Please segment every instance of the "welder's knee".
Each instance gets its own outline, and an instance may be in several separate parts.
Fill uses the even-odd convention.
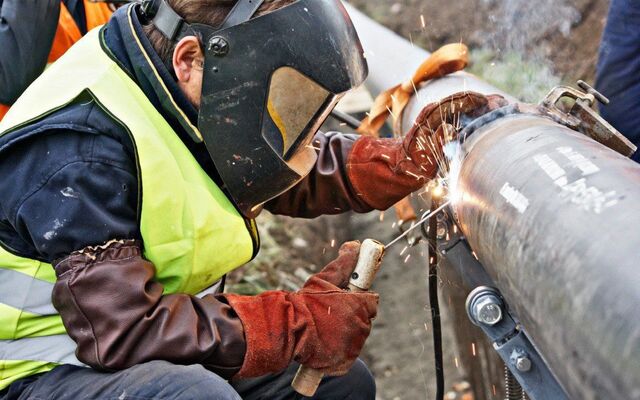
[[[356,400],[356,399],[369,400],[375,399],[376,395],[376,384],[373,376],[367,365],[362,360],[358,359],[349,373],[346,377],[351,380],[347,384],[355,390],[346,398]]]
[[[209,399],[232,400],[241,400],[239,394],[222,378],[199,365],[183,366],[161,361],[155,361],[130,368],[128,378],[137,380],[138,392],[149,398],[158,398],[176,400],[202,400]]]
[[[325,380],[320,387],[319,391],[315,398],[321,399],[326,398],[350,400],[374,400],[376,397],[376,385],[373,376],[365,363],[359,359],[345,376],[329,378]]]

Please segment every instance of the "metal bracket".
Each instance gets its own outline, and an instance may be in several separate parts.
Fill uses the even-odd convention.
[[[582,91],[568,86],[558,86],[552,89],[540,104],[546,111],[566,126],[580,132],[626,157],[633,155],[638,148],[598,114],[593,107],[597,100],[605,105],[609,103],[608,99],[584,81],[577,81],[578,85]],[[570,99],[574,101],[567,113],[560,105],[562,99]]]
[[[475,325],[479,326],[490,339],[495,349],[522,387],[532,400],[568,400],[569,398],[525,333],[510,314],[505,301],[497,289],[481,286],[472,291],[467,298],[466,307],[469,318]]]

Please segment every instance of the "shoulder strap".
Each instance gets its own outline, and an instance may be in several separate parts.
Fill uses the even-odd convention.
[[[249,20],[255,14],[262,4],[263,4],[264,0],[238,0],[222,24],[218,29],[221,30],[243,23]]]
[[[165,0],[145,0],[142,4],[142,12],[147,19],[151,20],[154,25],[171,41],[175,41],[188,34],[192,31],[190,24],[183,19]],[[221,25],[217,30],[222,30],[246,22],[255,14],[265,0],[238,0]]]

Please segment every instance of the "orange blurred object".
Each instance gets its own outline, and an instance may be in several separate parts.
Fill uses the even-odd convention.
[[[394,135],[398,136],[402,134],[401,130],[402,116],[404,109],[419,86],[426,81],[439,78],[464,69],[468,63],[468,47],[460,42],[443,46],[429,56],[425,62],[418,69],[412,79],[396,86],[382,93],[376,98],[368,117],[364,119],[358,132],[365,135],[379,136],[379,131],[391,114],[393,118]]]
[[[51,51],[47,62],[52,63],[62,56],[66,51],[82,37],[80,29],[77,25],[71,14],[64,4],[65,3],[61,3],[60,15],[57,29]],[[107,3],[95,3],[88,0],[84,0],[84,6],[86,18],[87,32],[98,26],[105,24],[109,19],[112,13]]]
[[[8,112],[9,108],[10,107],[0,104],[0,119],[1,121],[4,116]]]

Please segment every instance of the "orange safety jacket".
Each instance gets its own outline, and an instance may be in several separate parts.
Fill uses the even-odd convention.
[[[67,8],[62,1],[61,6],[57,30],[54,39],[51,50],[48,57],[48,63],[53,63],[59,58],[82,37],[81,31]],[[112,13],[107,3],[96,3],[89,0],[83,0],[86,18],[87,32],[98,26],[105,24],[109,19]],[[0,104],[0,121],[8,111],[10,107],[5,105]]]

